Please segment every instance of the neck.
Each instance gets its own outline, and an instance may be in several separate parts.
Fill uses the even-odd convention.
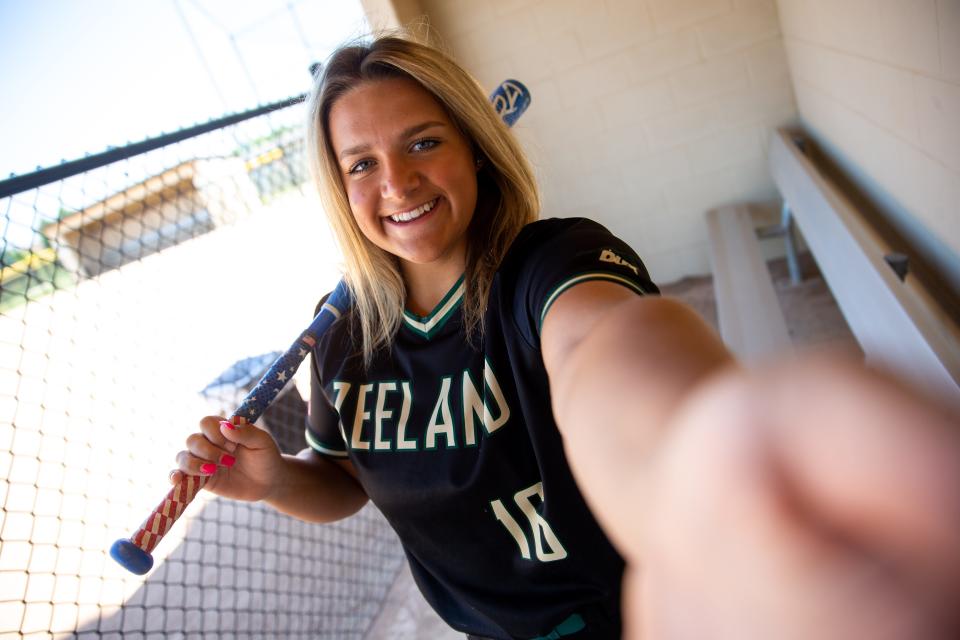
[[[429,314],[450,290],[464,272],[465,266],[465,261],[459,260],[454,263],[443,265],[421,265],[406,263],[400,264],[407,291],[406,307],[410,312],[422,316]]]

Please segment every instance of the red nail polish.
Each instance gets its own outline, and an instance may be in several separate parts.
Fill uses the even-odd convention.
[[[219,423],[222,427],[233,430],[237,428],[235,425],[230,422],[226,420],[224,420]]]
[[[216,465],[212,463],[204,463],[200,468],[201,474],[206,475],[212,475],[216,470]]]
[[[234,456],[226,454],[223,454],[220,459],[220,464],[226,467],[231,467],[235,464],[236,460]]]

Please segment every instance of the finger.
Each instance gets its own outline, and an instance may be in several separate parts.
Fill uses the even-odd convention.
[[[199,422],[200,431],[211,443],[222,449],[227,453],[233,453],[236,445],[229,440],[225,438],[221,431],[220,424],[225,421],[225,418],[217,416],[206,416]]]
[[[957,423],[934,402],[919,396],[895,380],[837,360],[813,360],[792,369],[789,381],[777,372],[767,378],[770,385],[767,400],[770,413],[775,415],[776,450],[802,500],[824,520],[871,548],[897,559],[902,568],[921,569],[934,575],[944,572],[960,575],[960,465],[960,434]]]
[[[958,591],[935,584],[919,588],[899,574],[896,559],[837,520],[825,517],[815,497],[804,494],[794,471],[783,459],[781,428],[804,429],[819,447],[819,456],[837,463],[831,431],[821,432],[810,422],[825,420],[808,412],[824,409],[822,392],[804,396],[810,408],[805,415],[798,406],[782,417],[800,420],[781,424],[778,401],[770,408],[765,386],[751,376],[733,376],[700,397],[697,406],[689,405],[660,460],[659,490],[652,505],[642,579],[649,588],[625,592],[629,598],[642,598],[641,623],[651,637],[753,637],[892,638],[941,637],[916,631],[949,626],[944,621],[949,609],[937,594],[954,594]],[[856,510],[861,499],[852,500],[846,508]],[[800,383],[795,368],[789,382]],[[811,621],[817,621],[818,633],[810,631]]]
[[[189,453],[198,458],[210,463],[227,467],[232,467],[236,460],[232,452],[225,447],[219,447],[215,445],[203,434],[195,433],[187,437],[187,448]]]
[[[198,457],[192,454],[188,451],[180,451],[176,457],[179,473],[196,476],[211,476],[217,471],[217,464],[207,459]]]
[[[224,438],[235,445],[240,445],[249,449],[260,450],[276,446],[271,435],[267,432],[248,422],[243,417],[233,416],[230,420],[219,423],[219,431]]]

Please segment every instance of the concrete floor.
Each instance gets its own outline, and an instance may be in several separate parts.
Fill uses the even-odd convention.
[[[365,640],[463,640],[465,636],[447,626],[423,599],[415,584],[407,564],[405,561],[398,572],[397,577],[384,602],[384,606],[365,636]]]
[[[798,285],[791,285],[785,259],[771,260],[768,265],[793,345],[799,349],[829,347],[862,353],[839,308],[811,255],[806,253],[799,255],[802,279]],[[711,275],[684,279],[661,287],[662,294],[678,298],[696,310],[712,326],[719,331],[714,291]]]

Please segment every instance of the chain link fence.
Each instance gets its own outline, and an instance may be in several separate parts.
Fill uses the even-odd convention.
[[[306,181],[301,107],[292,100],[0,183],[0,204],[4,233],[0,298],[0,638],[134,638],[362,638],[376,616],[402,562],[402,551],[384,519],[370,507],[342,523],[309,526],[260,505],[228,501],[202,493],[155,551],[156,568],[144,578],[128,574],[106,555],[112,541],[130,535],[168,490],[167,475],[185,439],[202,415],[229,413],[279,349],[285,348],[309,322],[315,302],[338,280],[338,256]],[[306,366],[261,421],[287,452],[302,449]]]

